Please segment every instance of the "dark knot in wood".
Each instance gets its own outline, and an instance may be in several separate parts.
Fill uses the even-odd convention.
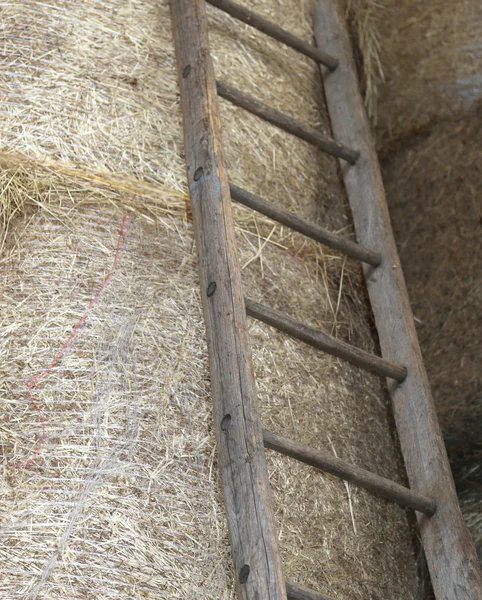
[[[224,416],[221,422],[221,429],[222,431],[226,431],[230,428],[232,419],[230,414],[228,414]]]
[[[203,176],[204,172],[203,168],[202,167],[198,167],[200,168],[197,168],[194,174],[194,181],[197,181]]]
[[[239,573],[239,582],[242,584],[246,583],[248,579],[250,572],[250,566],[245,564],[241,569]]]

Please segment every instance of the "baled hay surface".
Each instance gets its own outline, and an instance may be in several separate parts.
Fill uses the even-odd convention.
[[[207,370],[191,229],[185,221],[182,133],[168,3],[153,5],[138,0],[127,5],[119,1],[104,3],[2,3],[4,33],[12,53],[0,72],[6,83],[4,148],[43,164],[44,170],[23,158],[3,170],[5,221],[17,210],[6,240],[4,263],[10,274],[4,292],[6,417],[14,423],[6,428],[4,514],[9,526],[2,551],[16,559],[4,568],[12,597],[97,598],[231,598],[232,590],[225,521],[218,489]],[[353,488],[346,489],[343,483],[270,453],[269,464],[286,576],[338,598],[412,598],[417,582],[409,527],[404,510]],[[402,472],[384,391],[378,380],[253,322],[250,330],[265,425],[400,481]],[[359,269],[350,262],[241,208],[235,211],[246,294],[369,350],[376,350]],[[222,101],[222,119],[231,180],[343,234],[351,235],[351,223],[334,160]],[[209,8],[213,52],[218,76],[313,125],[328,129],[317,70],[309,61]],[[36,467],[17,471],[12,465],[27,455],[39,430],[38,415],[26,402],[24,383],[50,360],[95,291],[110,261],[124,208],[134,208],[116,275],[58,370],[37,391],[46,414],[47,442]],[[309,3],[283,4],[273,1],[249,5],[310,40]],[[35,73],[28,65],[44,60]]]
[[[482,382],[480,364],[482,349],[482,247],[481,243],[482,209],[480,201],[482,186],[482,153],[480,143],[482,132],[482,114],[480,110],[458,121],[438,125],[427,135],[417,137],[384,163],[384,174],[395,233],[417,323],[418,333],[440,420],[465,516],[482,553],[481,493],[482,479]]]
[[[26,469],[15,468],[30,457],[40,433],[39,415],[27,401],[25,381],[44,369],[80,317],[111,262],[122,212],[106,204],[121,200],[116,194],[100,193],[57,179],[43,197],[35,188],[37,176],[29,193],[41,207],[30,207],[13,223],[0,266],[7,276],[1,290],[3,431],[4,473],[0,503],[3,527],[0,549],[3,592],[10,598],[231,598],[231,567],[224,512],[217,482],[206,354],[191,233],[184,223],[171,218],[155,225],[140,214],[129,216],[119,262],[111,281],[59,366],[32,392],[45,417],[47,436],[38,460]],[[381,598],[389,594],[410,599],[415,579],[409,529],[403,509],[270,452],[268,460],[286,576],[338,597]],[[400,468],[388,422],[388,411],[380,381],[252,321],[250,328],[264,425],[312,444],[400,481]],[[292,300],[292,281],[310,292],[299,297],[295,315],[317,326],[333,329],[336,320],[348,338],[367,348],[373,347],[369,328],[355,308],[348,310],[355,288],[347,269],[344,284],[347,296],[329,288],[329,278],[314,276],[314,260],[299,258],[272,244],[265,248],[262,274],[259,260],[243,270],[251,296],[278,306]],[[256,254],[247,242],[241,242],[241,259],[245,265]],[[28,174],[23,174],[23,192],[29,185]]]
[[[377,21],[381,49],[380,56],[384,78],[379,87],[378,114],[378,134],[380,146],[404,138],[441,119],[451,119],[456,115],[469,111],[482,97],[482,47],[480,42],[482,30],[482,3],[478,0],[429,0],[425,2],[414,0],[381,0],[380,7],[381,18]]]
[[[184,189],[184,166],[180,151],[181,131],[174,49],[172,44],[169,3],[134,0],[127,3],[121,0],[87,0],[72,2],[57,0],[53,2],[7,0],[0,3],[0,22],[3,50],[0,65],[0,77],[2,93],[2,116],[0,128],[3,150],[23,153],[40,160],[57,161],[73,167],[124,175],[147,182]]]
[[[381,24],[385,14],[383,1],[378,0],[338,0],[344,12],[352,40],[352,46],[357,64],[360,86],[364,99],[365,106],[370,122],[375,126],[377,122],[378,111],[379,88],[384,79],[384,72],[382,64],[383,51],[380,32]]]
[[[229,548],[226,542],[225,523],[217,488],[214,449],[209,428],[210,413],[205,346],[190,236],[178,234],[174,220],[171,230],[146,225],[133,216],[129,217],[119,264],[109,285],[60,364],[33,392],[45,418],[47,436],[38,460],[26,469],[18,468],[33,453],[33,444],[40,434],[39,415],[27,401],[25,381],[45,368],[71,331],[100,284],[101,277],[110,267],[122,213],[101,204],[72,210],[72,197],[96,201],[92,194],[70,187],[59,194],[52,190],[48,208],[17,220],[1,263],[6,277],[1,289],[2,339],[2,411],[3,479],[0,503],[2,515],[1,565],[3,598],[18,598],[230,598]]]

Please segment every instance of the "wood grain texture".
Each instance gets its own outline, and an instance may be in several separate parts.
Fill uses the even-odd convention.
[[[322,0],[315,9],[315,36],[319,46],[339,57],[339,67],[333,72],[322,69],[326,96],[334,134],[342,143],[358,148],[361,154],[356,166],[347,168],[343,163],[341,167],[353,215],[358,242],[369,247],[375,245],[381,251],[383,259],[379,268],[364,266],[366,281],[379,336],[383,356],[390,361],[406,365],[409,373],[402,384],[388,383],[394,410],[395,419],[411,489],[437,501],[437,511],[433,517],[417,514],[420,531],[437,600],[482,600],[482,576],[474,545],[462,517],[417,338],[411,309],[393,235],[379,166],[357,81],[355,65],[345,22],[335,5],[335,0]]]
[[[376,266],[381,263],[381,258],[380,254],[342,237],[327,230],[284,209],[277,206],[272,203],[237,186],[230,184],[230,190],[232,199],[244,205],[265,215],[281,224],[286,226],[326,246],[337,250],[350,257],[367,263]]]
[[[334,600],[314,591],[303,588],[297,585],[290,582],[286,582],[286,586],[287,596],[288,600]]]
[[[246,311],[248,315],[261,321],[287,334],[327,353],[342,359],[377,375],[392,378],[398,381],[403,381],[406,376],[405,368],[391,363],[379,357],[359,349],[335,338],[321,331],[310,328],[259,303],[245,299]]]
[[[327,455],[304,444],[299,443],[269,431],[263,430],[264,446],[276,451],[354,484],[382,497],[406,507],[419,511],[430,516],[436,512],[436,503],[432,500],[414,492],[403,486],[371,472],[333,456]]]
[[[213,68],[209,49],[204,0],[172,0],[171,4],[184,125],[185,152],[199,267],[202,303],[207,336],[219,470],[224,496],[236,575],[238,598],[244,600],[286,600],[286,591],[279,553],[258,410],[252,362],[248,341],[246,320],[225,162],[222,146],[218,103]]]
[[[317,47],[310,44],[268,20],[241,5],[229,0],[207,0],[208,3],[224,11],[242,22],[251,26],[290,47],[310,58],[326,66],[331,69],[335,69],[338,63],[337,59],[327,54]]]
[[[358,152],[342,145],[335,140],[283,113],[248,95],[232,86],[218,80],[216,83],[219,95],[236,105],[244,109],[287,132],[317,147],[323,151],[336,157],[342,158],[352,164],[357,161],[359,154]]]

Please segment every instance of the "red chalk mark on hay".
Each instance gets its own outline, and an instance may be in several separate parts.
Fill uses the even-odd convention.
[[[123,217],[120,228],[114,259],[110,270],[104,279],[99,289],[91,301],[80,319],[73,327],[72,332],[58,352],[54,356],[50,364],[39,374],[31,377],[26,383],[28,400],[29,404],[34,407],[38,414],[41,427],[41,434],[37,442],[35,451],[29,459],[19,465],[14,465],[14,468],[20,469],[25,468],[35,461],[39,454],[46,437],[46,428],[45,419],[42,411],[33,396],[32,391],[44,377],[45,377],[53,370],[65,353],[73,339],[76,337],[79,329],[85,321],[89,313],[96,303],[101,294],[108,284],[111,277],[118,262],[121,244],[127,218],[131,212],[129,210]]]

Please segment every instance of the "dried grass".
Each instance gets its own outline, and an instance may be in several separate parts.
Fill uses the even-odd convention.
[[[31,1],[1,4],[5,55],[0,75],[5,90],[1,166],[4,234],[0,269],[7,275],[0,287],[3,421],[0,431],[4,456],[0,495],[3,528],[0,546],[3,597],[14,598],[233,598],[232,576],[225,520],[217,478],[207,365],[192,233],[186,218],[186,194],[179,101],[167,3],[120,2],[43,3]],[[417,584],[410,529],[405,511],[360,490],[351,489],[351,509],[344,483],[271,453],[267,454],[286,576],[335,597],[412,599]],[[258,322],[249,323],[264,424],[402,482],[403,475],[384,390],[377,378],[274,332]],[[235,212],[244,284],[248,295],[369,350],[376,349],[359,267],[240,207]],[[350,217],[334,160],[223,101],[222,118],[231,180],[345,235],[352,235]],[[312,63],[210,8],[211,37],[216,69],[223,79],[312,124],[328,129],[318,75]],[[97,288],[111,260],[121,217],[126,208],[133,209],[115,276],[59,367],[36,392],[47,423],[47,440],[36,466],[22,471],[11,467],[28,455],[39,431],[38,414],[26,403],[24,383],[49,362]],[[311,35],[310,2],[293,2],[289,8],[274,0],[249,5],[308,39]]]
[[[354,42],[353,46],[358,60],[360,86],[363,94],[366,111],[371,123],[375,128],[377,124],[378,114],[379,89],[385,78],[382,62],[384,50],[380,33],[381,23],[385,16],[385,9],[383,0],[339,0],[345,9],[345,14]]]
[[[425,3],[414,0],[380,0],[383,7],[378,24],[381,47],[380,58],[385,78],[379,85],[378,129],[379,147],[384,147],[428,127],[435,122],[453,118],[468,111],[482,99],[482,79],[481,75],[482,49],[480,42],[482,23],[482,3],[478,0],[431,0]]]

